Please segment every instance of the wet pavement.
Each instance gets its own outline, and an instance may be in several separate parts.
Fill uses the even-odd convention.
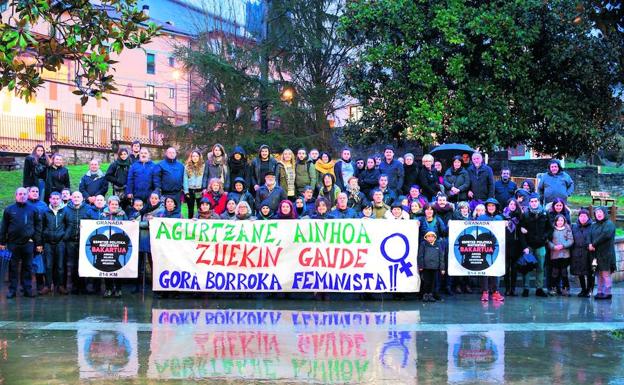
[[[275,384],[315,383],[320,384],[497,384],[624,384],[624,286],[618,286],[611,302],[576,298],[508,298],[505,304],[482,304],[476,294],[455,296],[441,303],[425,304],[418,301],[360,301],[352,297],[326,301],[273,299],[250,300],[234,299],[178,299],[156,300],[150,296],[126,295],[121,301],[88,296],[0,299],[0,384],[195,384]]]

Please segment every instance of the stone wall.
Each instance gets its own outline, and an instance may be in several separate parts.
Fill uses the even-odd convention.
[[[591,191],[606,191],[614,195],[624,195],[624,174],[599,174],[596,167],[571,168],[565,170],[575,182],[575,194],[584,195],[589,195]],[[490,164],[496,174],[500,173],[500,169],[506,165],[510,168],[513,176],[517,176],[536,177],[537,174],[546,172],[550,159],[540,159],[511,161],[495,159],[491,159]]]

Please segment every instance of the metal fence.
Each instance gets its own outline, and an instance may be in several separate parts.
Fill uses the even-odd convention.
[[[154,128],[155,122],[145,115],[113,110],[110,117],[87,114],[76,114],[55,110],[47,109],[44,116],[31,117],[0,114],[0,151],[15,153],[29,153],[36,144],[42,144],[48,148],[52,146],[60,146],[84,149],[111,149],[113,142],[130,142],[137,140],[144,144],[158,146],[162,145],[163,141],[162,135],[156,132]]]

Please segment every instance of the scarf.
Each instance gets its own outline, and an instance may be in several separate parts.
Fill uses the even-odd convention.
[[[94,180],[96,180],[100,178],[104,177],[105,174],[101,171],[103,170],[98,169],[97,172],[94,173],[89,170],[86,174],[87,176],[91,177],[95,176]]]
[[[131,165],[130,158],[129,156],[126,160],[122,160],[121,158],[117,159],[117,163],[119,167],[128,167]]]
[[[210,211],[201,212],[203,211],[198,211],[198,219],[213,219],[213,215],[212,210],[208,210]]]
[[[315,169],[320,172],[322,176],[323,175],[327,173],[334,175],[334,168],[335,162],[331,161],[327,163],[323,163],[323,161],[319,159],[316,163],[315,165]]]
[[[247,165],[245,158],[243,157],[239,160],[234,159],[234,157],[230,157],[228,162],[232,174],[234,175],[238,175],[243,174]]]
[[[507,223],[507,227],[510,233],[511,233],[515,232],[516,226],[519,224],[520,220],[520,216],[518,213],[518,209],[512,212],[507,206],[503,211],[503,213],[504,217],[508,219]]]
[[[538,215],[543,212],[543,208],[542,208],[541,204],[536,208],[534,209],[529,206],[529,210],[530,214],[537,215]]]
[[[453,210],[453,207],[449,204],[443,207],[439,206],[438,203],[436,203],[432,206],[434,206],[434,211],[439,214],[443,214],[454,211]]]
[[[349,192],[349,199],[355,201],[353,202],[358,203],[362,200],[361,199],[359,195],[360,190],[358,185],[357,187],[353,189],[349,188],[351,187],[347,188],[347,192]]]

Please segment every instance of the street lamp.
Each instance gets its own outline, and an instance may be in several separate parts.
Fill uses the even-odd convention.
[[[280,99],[285,102],[290,103],[292,102],[295,96],[295,91],[293,87],[287,86],[282,91]]]

